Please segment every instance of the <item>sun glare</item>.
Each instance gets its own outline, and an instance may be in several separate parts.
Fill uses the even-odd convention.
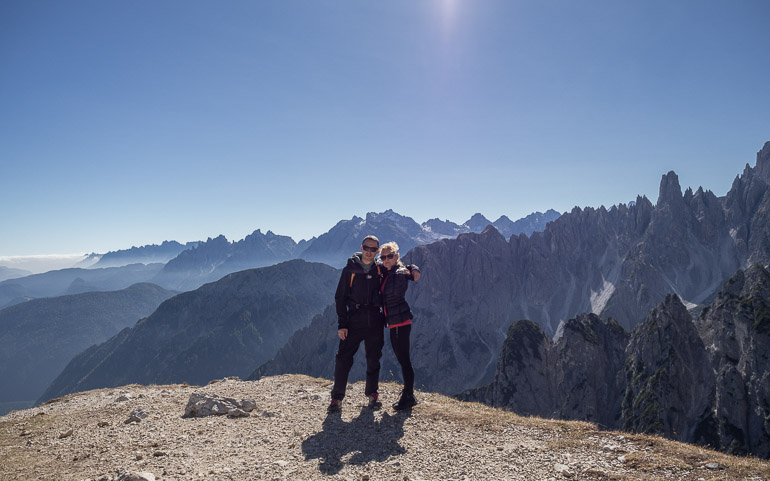
[[[460,0],[438,0],[439,4],[442,32],[445,36],[451,34],[457,14]]]

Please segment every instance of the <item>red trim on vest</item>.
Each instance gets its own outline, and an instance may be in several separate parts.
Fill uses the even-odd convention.
[[[387,312],[384,300],[384,288],[389,276],[386,276],[383,281],[381,285],[381,291],[380,289],[381,294],[383,311],[383,313],[387,318]]]
[[[406,321],[398,324],[388,326],[389,328],[393,328],[400,327],[412,324],[412,320],[410,319]]]

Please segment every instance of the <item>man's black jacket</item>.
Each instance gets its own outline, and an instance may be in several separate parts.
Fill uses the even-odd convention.
[[[381,310],[381,301],[379,291],[382,279],[380,271],[385,272],[384,268],[373,263],[368,272],[365,272],[360,262],[362,254],[356,253],[348,259],[347,263],[342,272],[335,295],[335,301],[338,318],[338,329],[382,327],[385,323]]]

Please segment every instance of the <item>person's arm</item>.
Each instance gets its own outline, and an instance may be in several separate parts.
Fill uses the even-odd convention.
[[[349,274],[343,269],[335,294],[335,305],[338,318],[338,335],[343,340],[346,338],[348,330],[348,320],[347,299],[349,292]]]
[[[409,280],[417,281],[420,279],[421,275],[420,269],[417,265],[411,264],[407,266],[406,266],[409,271],[410,275],[409,276]]]

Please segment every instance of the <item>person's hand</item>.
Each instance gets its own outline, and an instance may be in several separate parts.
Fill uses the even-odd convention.
[[[421,275],[419,270],[415,269],[411,269],[408,267],[406,267],[407,276],[411,276],[412,281],[417,281],[419,280]]]
[[[338,335],[340,339],[344,341],[347,337],[348,333],[348,329],[339,329],[338,331]]]

